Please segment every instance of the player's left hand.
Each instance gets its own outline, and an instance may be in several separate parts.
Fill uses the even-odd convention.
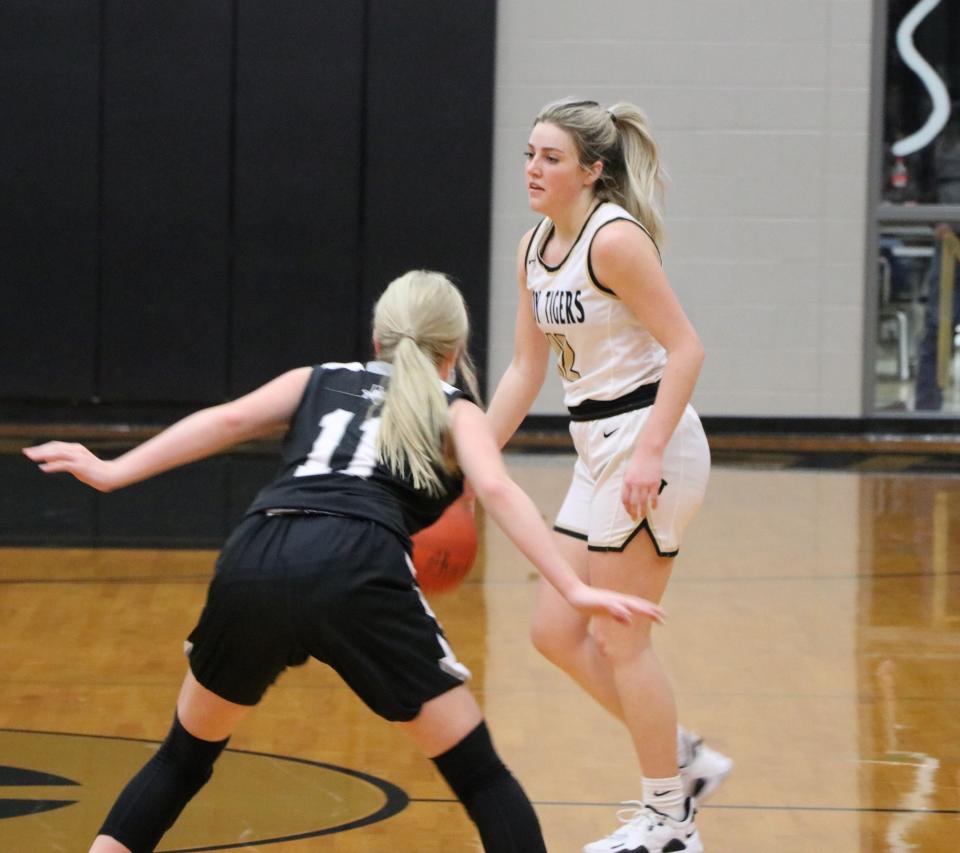
[[[665,621],[666,611],[658,605],[644,598],[593,587],[583,584],[567,596],[567,601],[577,610],[586,614],[607,616],[623,624],[629,624],[634,616],[639,615],[646,617],[659,624]]]
[[[634,452],[627,467],[621,492],[621,501],[630,517],[638,521],[646,515],[648,510],[656,508],[661,484],[662,458],[660,454],[638,447]]]
[[[81,444],[56,441],[52,441],[43,444],[23,449],[24,456],[39,464],[39,469],[45,473],[56,473],[63,472],[71,474],[80,481],[100,491],[107,492],[113,490],[117,485],[113,476],[113,466],[110,461],[102,460]]]

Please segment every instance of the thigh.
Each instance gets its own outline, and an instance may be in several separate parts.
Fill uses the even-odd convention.
[[[427,702],[464,683],[470,676],[469,670],[459,662],[441,626],[416,583],[411,561],[402,543],[394,534],[370,522],[343,522],[354,527],[350,546],[330,556],[322,574],[309,572],[290,580],[290,604],[298,640],[312,656],[334,668],[360,699],[377,714],[391,721],[408,721],[416,717]]]
[[[423,754],[430,759],[442,754],[457,744],[483,720],[483,714],[471,692],[464,686],[460,686],[424,703],[418,715],[411,721],[398,723],[399,728],[409,735]]]
[[[214,742],[223,740],[231,736],[236,726],[250,711],[252,707],[231,702],[219,696],[201,685],[189,670],[181,687],[177,703],[177,715],[183,727],[193,736],[202,740]]]
[[[554,523],[554,529],[565,536],[585,543],[588,538],[590,516],[595,484],[584,459],[578,456],[575,463],[570,484]]]
[[[589,578],[592,585],[642,597],[658,603],[662,600],[670,579],[674,563],[674,558],[661,556],[650,538],[643,536],[634,538],[622,551],[589,552]],[[627,626],[608,617],[599,616],[594,619],[593,628],[594,634],[609,653],[632,653],[648,644],[654,622],[645,618],[634,618]]]
[[[541,636],[545,634],[575,637],[585,632],[591,617],[573,608],[551,583],[541,577],[538,586],[533,618],[535,631]],[[561,553],[580,578],[587,583],[589,574],[586,542],[560,532],[554,532],[554,539]]]
[[[296,643],[287,614],[283,561],[290,537],[291,519],[254,516],[244,521],[228,541],[220,558],[199,620],[185,643],[191,671],[197,682],[213,694],[235,704],[250,706],[257,704],[264,693],[286,667],[305,662],[307,655]]]
[[[675,560],[671,557],[661,556],[649,538],[637,537],[621,551],[588,551],[588,575],[590,584],[628,594],[640,596],[659,603],[667,587]]]
[[[651,412],[650,407],[588,424],[594,461],[596,483],[590,508],[588,547],[591,552],[622,552],[641,534],[650,540],[659,556],[668,557],[677,555],[684,530],[702,503],[710,470],[709,448],[698,417],[691,407],[687,407],[663,454],[660,491],[657,506],[638,522],[628,514],[621,501],[623,481],[638,438]]]
[[[681,418],[664,452],[662,472],[663,487],[656,508],[651,512],[648,520],[655,539],[660,546],[660,552],[676,554],[679,549],[684,532],[697,513],[704,500],[709,479],[711,466],[709,446],[699,418],[693,408],[688,406]]]

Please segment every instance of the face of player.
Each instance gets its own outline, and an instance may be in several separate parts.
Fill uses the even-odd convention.
[[[535,125],[530,135],[525,155],[526,159],[525,173],[529,204],[534,211],[555,218],[555,214],[567,209],[582,199],[584,194],[592,195],[592,186],[594,179],[579,163],[573,139],[569,133],[553,124],[544,122]]]

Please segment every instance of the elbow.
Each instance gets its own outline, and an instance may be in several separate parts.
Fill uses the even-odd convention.
[[[684,364],[694,375],[698,375],[705,360],[705,350],[698,336],[694,336],[667,352],[668,360],[673,360],[678,364]]]
[[[498,507],[503,506],[507,503],[514,485],[507,476],[484,476],[478,480],[471,479],[471,484],[480,503],[489,511],[495,512]]]
[[[705,351],[699,340],[695,340],[691,345],[690,352],[687,359],[689,366],[690,373],[695,381],[699,378],[705,359]]]
[[[702,343],[698,337],[693,344],[692,360],[696,367],[698,372],[702,367],[705,361],[706,353]]]
[[[548,363],[546,359],[537,359],[529,368],[533,383],[538,390],[543,386],[548,370]]]
[[[214,409],[216,417],[216,428],[226,439],[239,440],[253,434],[254,429],[249,417],[237,406],[227,403]]]
[[[524,385],[538,388],[542,386],[546,376],[548,364],[546,358],[539,358],[526,354],[515,356],[511,363],[511,369],[520,378]]]

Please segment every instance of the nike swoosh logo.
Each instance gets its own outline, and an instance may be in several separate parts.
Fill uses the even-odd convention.
[[[618,431],[619,427],[617,427],[608,432],[607,431],[603,431],[603,437],[606,438],[611,436],[616,432]]]
[[[654,791],[654,796],[657,797],[665,796],[666,794],[670,793],[670,789],[663,791]]]

